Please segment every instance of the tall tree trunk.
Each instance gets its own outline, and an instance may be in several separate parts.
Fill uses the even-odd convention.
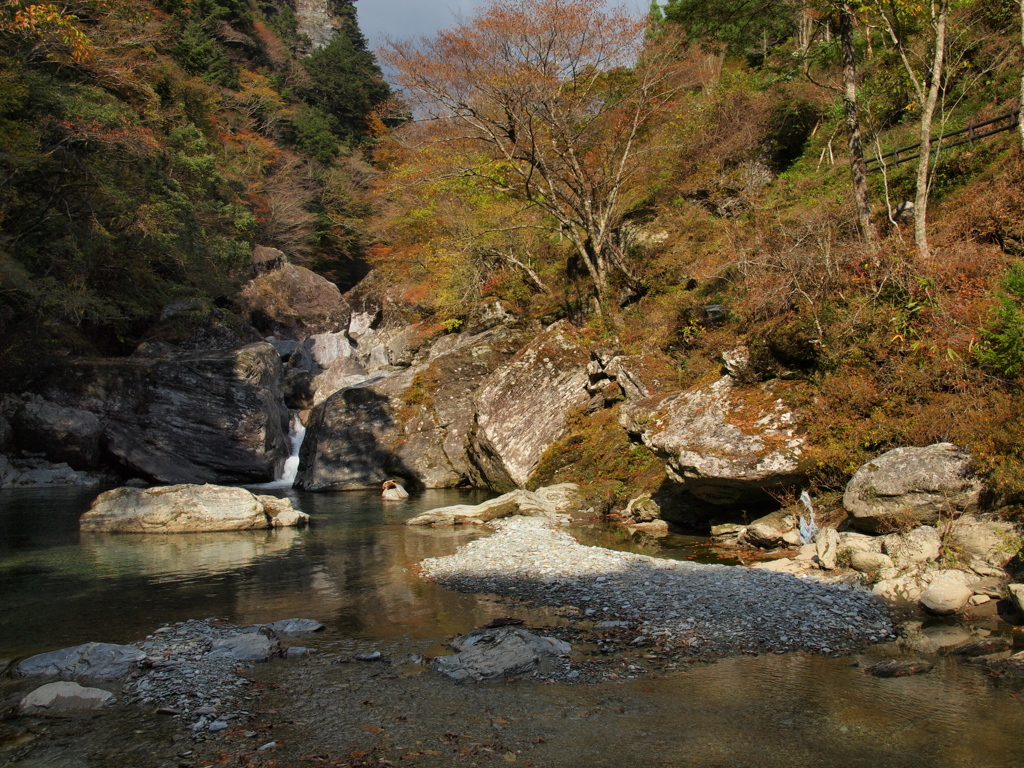
[[[917,175],[914,216],[915,234],[915,241],[919,258],[929,259],[931,255],[927,234],[927,210],[930,180],[931,131],[934,114],[938,100],[944,62],[946,23],[948,14],[949,0],[939,0],[938,14],[936,16],[933,3],[932,17],[935,35],[934,46],[927,93],[923,102],[920,129],[920,156]]]
[[[854,32],[852,3],[845,1],[841,4],[839,29],[843,67],[843,96],[844,118],[847,132],[850,157],[850,165],[860,233],[874,251],[877,247],[877,238],[872,220],[865,158],[860,128],[857,98],[857,80],[854,41]]]

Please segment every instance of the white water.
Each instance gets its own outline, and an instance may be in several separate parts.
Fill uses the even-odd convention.
[[[305,425],[303,425],[297,414],[292,416],[289,429],[289,435],[291,454],[285,462],[277,479],[269,483],[265,483],[253,487],[266,488],[291,488],[297,476],[299,465],[299,454],[306,432]]]

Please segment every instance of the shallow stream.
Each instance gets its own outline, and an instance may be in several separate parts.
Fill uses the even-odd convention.
[[[250,731],[229,731],[196,744],[169,718],[118,707],[95,718],[26,725],[23,718],[0,722],[0,766],[38,768],[198,766],[204,764],[287,766],[370,764],[442,766],[480,764],[553,766],[1018,766],[1024,751],[1024,701],[1015,687],[994,680],[981,666],[937,656],[935,672],[911,678],[877,679],[863,673],[867,661],[900,653],[895,646],[876,647],[854,657],[829,658],[796,654],[742,657],[588,685],[545,684],[539,680],[495,685],[457,686],[408,661],[409,654],[436,652],[447,638],[510,612],[535,625],[567,623],[555,612],[523,611],[486,596],[450,593],[418,579],[411,568],[425,557],[446,554],[483,533],[479,528],[406,528],[401,521],[429,507],[483,500],[483,493],[433,490],[402,504],[384,504],[377,493],[306,494],[280,489],[316,523],[309,530],[170,536],[83,535],[77,531],[77,518],[95,495],[96,490],[0,490],[0,661],[88,641],[131,642],[170,622],[217,616],[242,625],[293,617],[317,618],[328,627],[310,643],[317,651],[308,661],[273,661],[251,671],[264,687]],[[662,556],[714,560],[717,556],[695,538],[631,541],[619,533],[591,527],[578,529],[581,541]],[[0,706],[9,707],[32,682],[0,678]],[[378,649],[391,661],[381,664],[337,663],[338,658]],[[258,747],[273,740],[275,747],[260,753]],[[992,629],[997,618],[979,621]]]

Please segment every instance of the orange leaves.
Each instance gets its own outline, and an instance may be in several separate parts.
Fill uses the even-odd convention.
[[[0,16],[0,33],[7,33],[34,43],[36,47],[44,47],[47,51],[47,57],[55,61],[70,60],[76,62],[84,62],[92,48],[91,42],[84,32],[75,25],[78,17],[65,13],[60,6],[53,4],[25,4],[16,0],[7,0]]]

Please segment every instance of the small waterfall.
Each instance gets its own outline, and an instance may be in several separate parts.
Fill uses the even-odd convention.
[[[291,488],[297,476],[299,465],[299,452],[305,436],[306,430],[297,414],[293,414],[289,426],[289,437],[291,453],[283,465],[277,479],[271,482],[250,486],[256,488]]]
[[[289,435],[291,450],[291,454],[284,464],[282,469],[281,476],[277,479],[277,483],[286,484],[289,488],[294,482],[298,473],[299,463],[299,453],[307,430],[296,413],[292,418],[290,424]]]
[[[799,498],[809,513],[809,521],[801,516],[799,520],[799,526],[801,542],[805,544],[811,543],[819,529],[815,520],[814,511],[808,491],[804,490],[801,494]]]

